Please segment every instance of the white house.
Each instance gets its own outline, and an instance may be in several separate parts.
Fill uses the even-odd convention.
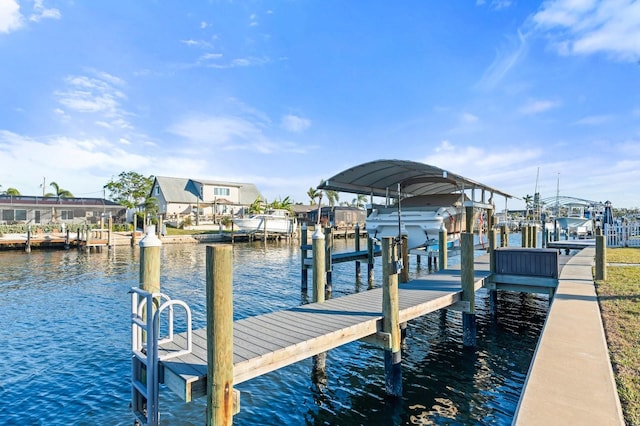
[[[156,176],[154,180],[150,195],[158,200],[159,212],[164,219],[177,226],[183,222],[187,217],[191,218],[192,222],[201,224],[217,222],[220,217],[238,215],[243,214],[248,207],[258,198],[263,198],[254,184],[240,183]]]

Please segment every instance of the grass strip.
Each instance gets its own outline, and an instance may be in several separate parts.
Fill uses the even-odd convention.
[[[607,249],[607,264],[628,264],[628,266],[608,266],[607,271],[607,279],[603,281],[596,281],[596,287],[609,350],[619,395],[626,423],[630,425],[640,425],[640,249],[636,248]]]

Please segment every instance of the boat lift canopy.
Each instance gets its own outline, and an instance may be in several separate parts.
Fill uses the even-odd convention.
[[[507,193],[437,167],[417,162],[401,160],[377,160],[358,165],[343,171],[324,181],[317,188],[321,190],[328,190],[385,197],[385,196],[398,197],[398,183],[400,187],[400,195],[408,196],[460,193],[466,190],[479,190],[493,194],[497,194],[509,198],[515,198]]]

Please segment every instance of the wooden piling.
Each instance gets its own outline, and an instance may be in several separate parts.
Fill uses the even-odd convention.
[[[233,299],[232,286],[233,282],[232,259],[232,247],[228,245],[207,245],[206,260],[207,265],[206,276],[207,346],[207,426],[223,426],[232,424],[234,411],[234,401],[236,397],[233,388]]]
[[[495,229],[491,228],[488,233],[489,243],[490,273],[491,271],[491,281],[494,281],[493,276],[496,271],[496,256],[495,252],[497,245],[497,240],[496,233]],[[491,289],[489,292],[489,308],[491,316],[495,317],[497,310],[497,290]]]
[[[438,261],[440,270],[443,270],[447,269],[448,263],[447,231],[443,224],[439,231],[439,255]]]
[[[307,257],[308,251],[306,247],[308,240],[308,232],[306,223],[301,224],[301,240],[300,238],[301,246],[301,292],[306,294],[308,290],[308,268],[305,264]]]
[[[325,258],[325,236],[320,226],[316,226],[316,229],[312,237],[313,276],[313,301],[322,302],[325,300],[325,288],[326,286],[325,282],[326,276],[325,265],[326,267]]]
[[[111,215],[111,213],[108,218],[108,238],[107,245],[108,243],[108,247],[110,250],[112,246],[113,232],[113,219]]]
[[[408,237],[403,235],[401,239],[401,244],[400,246],[401,250],[402,268],[400,272],[400,282],[405,283],[409,282],[409,260],[408,241]]]
[[[506,223],[501,226],[501,240],[500,247],[508,247],[509,245],[508,236],[509,238],[509,229]]]
[[[64,248],[68,250],[70,247],[70,230],[68,227],[66,230],[65,241],[65,243]]]
[[[356,223],[355,228],[355,251],[358,252],[360,251],[360,228],[358,223]],[[355,271],[356,279],[360,280],[361,274],[361,262],[356,260],[355,265]]]
[[[372,237],[368,236],[367,241],[367,261],[368,283],[368,287],[373,289],[374,281],[374,242]]]
[[[155,234],[155,226],[149,226],[144,237],[140,241],[139,245],[140,249],[140,277],[139,275],[140,288],[150,293],[160,293],[161,248],[162,243]]]
[[[88,254],[90,251],[91,232],[91,230],[90,225],[86,225],[85,229],[86,235],[86,240],[85,249]]]
[[[314,289],[312,303],[324,303],[326,294],[330,299],[331,292],[324,293],[326,289],[323,278],[327,275],[323,269],[326,264],[321,258],[316,265],[315,252],[322,252],[326,254],[326,247],[322,247],[326,242],[326,235],[332,234],[323,234],[319,225],[318,226],[319,232],[314,233],[313,238],[313,247],[314,269],[313,273],[314,279]],[[326,363],[326,352],[322,352],[312,357],[312,379],[315,384],[320,387],[325,386],[327,382]],[[316,239],[316,234],[322,238]],[[332,256],[329,251],[328,256]],[[315,280],[318,276],[318,281]]]
[[[31,253],[31,228],[29,225],[27,228],[27,238],[25,246],[25,252],[29,253],[30,251]]]
[[[325,262],[326,284],[326,291],[330,293],[332,292],[332,262],[333,240],[332,230],[331,226],[327,226],[324,230],[325,234]]]
[[[466,232],[461,234],[461,278],[463,294],[462,295],[462,300],[466,306],[463,313],[463,346],[468,347],[476,347],[476,328],[474,274],[474,248],[473,233]]]
[[[595,280],[607,280],[606,257],[606,237],[603,235],[596,235],[595,239],[596,243],[595,270]]]
[[[401,334],[399,320],[398,274],[394,272],[393,264],[397,259],[397,255],[394,248],[393,238],[387,237],[382,239],[383,301],[382,300],[383,315],[383,332],[390,334],[390,348],[385,350],[385,389],[387,394],[394,397],[402,397],[401,341]]]

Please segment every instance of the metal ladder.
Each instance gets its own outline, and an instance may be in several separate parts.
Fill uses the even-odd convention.
[[[138,288],[133,287],[130,292],[132,296],[131,306],[132,336],[132,374],[131,378],[132,392],[131,408],[135,418],[135,424],[142,426],[159,426],[159,418],[158,395],[159,389],[159,362],[171,358],[190,353],[192,349],[192,336],[191,311],[187,304],[179,300],[172,300],[166,295],[162,293],[150,293]],[[173,305],[182,306],[185,310],[187,327],[186,338],[187,344],[186,348],[165,353],[161,356],[158,355],[158,348],[160,344],[173,341]],[[159,340],[160,328],[160,317],[163,311],[168,308],[169,315],[168,324],[168,337]],[[144,309],[154,306],[154,300],[159,303],[164,299],[165,301],[156,309]]]

